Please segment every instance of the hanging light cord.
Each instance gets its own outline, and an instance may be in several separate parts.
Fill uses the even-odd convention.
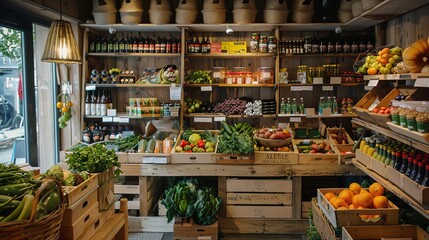
[[[60,0],[60,19],[62,22],[62,0]]]

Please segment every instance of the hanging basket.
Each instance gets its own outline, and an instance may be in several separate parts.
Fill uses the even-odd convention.
[[[92,11],[97,12],[110,12],[115,11],[117,10],[115,4],[115,0],[93,0],[93,6]]]
[[[150,10],[155,10],[168,11],[170,10],[169,1],[165,0],[153,0],[151,1]]]
[[[170,19],[172,14],[168,9],[168,11],[164,10],[149,10],[149,14],[150,22],[153,24],[166,24],[170,23]]]
[[[178,8],[177,6],[176,11],[177,9],[193,11],[197,11],[197,1],[195,0],[181,0],[179,3]]]
[[[218,24],[225,23],[225,18],[226,10],[204,10],[202,11],[203,17],[203,22],[206,24]]]
[[[115,11],[107,12],[95,12],[93,11],[92,13],[94,17],[95,23],[101,25],[115,24],[116,22],[116,9]]]
[[[350,0],[341,0],[340,6],[340,10],[351,10],[351,9],[352,5],[351,7],[352,1]]]
[[[292,4],[292,9],[301,11],[305,11],[309,12],[310,11],[314,11],[314,1],[316,0],[312,0],[307,4],[303,4],[303,2],[307,2],[308,1],[298,0],[294,0]]]
[[[313,19],[314,11],[312,10],[310,11],[296,10],[295,9],[291,11],[292,17],[292,21],[295,23],[311,23]]]
[[[175,20],[177,24],[192,24],[196,22],[196,18],[198,13],[197,11],[182,9],[178,9],[177,7],[176,11],[176,15]]]
[[[339,10],[338,13],[338,18],[339,22],[344,23],[348,22],[349,21],[353,18],[353,14],[351,10]]]
[[[245,24],[254,23],[256,18],[257,10],[247,9],[236,9],[232,11],[233,15],[234,23],[239,24]]]
[[[224,10],[225,10],[225,7],[224,0],[204,0],[203,6],[203,10],[206,11]]]
[[[267,0],[266,5],[265,11],[266,10],[287,10],[287,1],[285,0]]]
[[[265,23],[276,24],[282,24],[287,22],[288,12],[290,11],[284,10],[277,10],[267,9],[265,10],[264,11],[264,21]]]
[[[136,11],[120,11],[121,21],[124,24],[138,24],[141,22],[142,18],[142,16],[143,10],[138,10]]]
[[[351,6],[353,17],[357,17],[361,15],[362,14],[364,10],[363,9],[362,1],[360,0],[352,0]]]
[[[253,0],[234,0],[233,9],[256,9],[255,1]]]
[[[384,0],[362,0],[362,5],[363,11],[366,11],[371,9],[375,6],[382,2]]]
[[[120,11],[127,12],[143,11],[143,7],[142,0],[123,0],[122,4],[121,5]]]
[[[51,181],[55,181],[57,185],[57,189],[61,199],[61,203],[57,209],[49,214],[44,216],[35,222],[37,206],[39,202],[40,198],[40,191],[36,191],[35,198],[34,197],[32,210],[29,221],[16,221],[0,223],[0,239],[15,240],[55,240],[59,239],[61,225],[63,214],[65,210],[65,205],[63,192],[61,187],[58,181],[47,179]]]

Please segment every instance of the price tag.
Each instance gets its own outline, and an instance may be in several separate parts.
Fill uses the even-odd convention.
[[[117,122],[122,123],[129,123],[129,118],[127,117],[119,117],[119,121]]]
[[[142,160],[143,163],[154,163],[154,157],[150,156],[152,157],[143,157]]]
[[[94,85],[86,85],[85,89],[87,90],[85,91],[92,91],[96,90],[96,86]]]
[[[159,157],[153,157],[153,163],[168,163],[167,158],[168,157],[161,157],[157,156]]]
[[[134,131],[122,131],[122,136],[123,138],[127,137],[132,136],[134,135]]]
[[[411,79],[411,74],[400,74],[400,79]]]
[[[291,91],[302,91],[302,86],[291,86]]]
[[[364,86],[364,90],[368,91],[372,89],[374,87],[370,86]]]
[[[212,86],[202,86],[201,89],[202,92],[211,92],[212,90]]]
[[[194,122],[209,123],[213,122],[213,119],[210,117],[195,117],[194,120]]]
[[[174,101],[175,100],[180,100],[181,98],[181,87],[177,87],[171,86],[170,89],[170,100]]]
[[[313,86],[302,86],[302,90],[305,91],[313,91]]]
[[[313,84],[323,84],[323,78],[321,77],[317,77],[313,78]]]
[[[314,116],[315,114],[315,109],[313,108],[305,108],[305,112],[307,116]]]
[[[331,115],[332,112],[331,108],[324,108],[322,114],[323,116],[327,116]]]
[[[116,109],[107,109],[107,116],[115,117],[116,115]]]
[[[214,117],[214,121],[217,122],[221,122],[226,120],[226,117],[222,116],[217,116],[219,117]]]
[[[368,82],[368,86],[373,87],[377,86],[377,85],[379,81],[380,80],[371,80]]]
[[[341,77],[331,77],[330,80],[330,84],[341,84]]]
[[[299,123],[301,122],[301,117],[290,117],[290,122],[294,122]]]
[[[177,111],[171,111],[170,114],[171,117],[178,117],[179,116],[179,112]]]
[[[113,118],[111,117],[103,117],[102,120],[102,122],[106,122],[105,123],[109,122],[113,122]]]
[[[395,80],[400,79],[400,74],[388,74],[386,75],[387,79],[388,80]]]
[[[333,86],[322,86],[322,91],[333,91]]]
[[[429,87],[429,78],[417,78],[415,82],[414,87]]]

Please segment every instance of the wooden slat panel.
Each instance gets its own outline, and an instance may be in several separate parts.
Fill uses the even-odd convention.
[[[227,179],[226,183],[226,187],[227,192],[292,192],[292,181],[284,179]]]
[[[174,220],[169,223],[167,223],[167,219],[165,216],[155,217],[134,217],[130,216],[129,219],[129,232],[173,232],[174,222]]]
[[[292,193],[276,194],[254,193],[227,193],[226,202],[228,204],[247,205],[251,204],[252,205],[291,205],[292,203]]]
[[[220,233],[235,233],[258,234],[305,234],[306,230],[308,227],[308,220],[271,220],[265,219],[243,218],[219,218]]]
[[[148,207],[147,203],[149,198],[148,195],[148,178],[151,178],[149,177],[142,176],[140,177],[139,178],[140,194],[139,199],[140,197],[140,216],[147,216],[148,214]]]
[[[223,201],[219,210],[218,215],[221,217],[226,217],[226,203],[225,199],[227,199],[226,188],[226,177],[218,177],[218,197],[219,197],[224,200]]]
[[[293,212],[293,217],[296,219],[301,219],[301,211],[302,191],[302,177],[298,176],[294,176],[293,179],[293,207],[294,205]]]

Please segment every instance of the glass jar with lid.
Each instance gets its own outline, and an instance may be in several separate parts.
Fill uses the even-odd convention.
[[[259,33],[252,33],[251,39],[249,44],[250,46],[250,51],[251,53],[255,53],[259,51],[259,47],[260,35]]]
[[[267,36],[262,36],[260,37],[259,48],[259,52],[262,53],[267,53],[268,51],[268,41]]]
[[[274,82],[274,68],[272,67],[259,67],[258,70],[258,75],[257,73],[258,79],[258,83],[261,84],[273,84]]]
[[[225,81],[225,77],[227,70],[227,68],[225,67],[213,67],[212,73],[213,83],[224,83]]]
[[[309,67],[308,70],[307,78],[306,83],[311,84],[313,84],[313,79],[315,75],[315,73],[316,67]]]
[[[297,79],[298,83],[304,84],[307,83],[308,66],[306,65],[299,65],[297,69]]]

